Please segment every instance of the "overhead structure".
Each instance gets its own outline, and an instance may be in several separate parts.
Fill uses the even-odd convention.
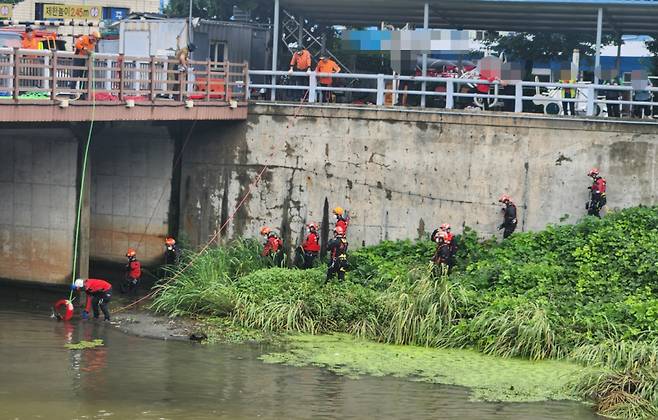
[[[280,0],[282,7],[293,13],[299,13],[316,23],[362,27],[377,25],[384,22],[399,26],[409,23],[419,28],[423,27],[425,3],[433,11],[428,19],[431,28],[526,32],[531,31],[583,32],[594,33],[597,29],[598,8],[603,10],[603,32],[639,35],[658,35],[658,0],[652,0],[384,0],[333,0],[329,2],[322,0]]]

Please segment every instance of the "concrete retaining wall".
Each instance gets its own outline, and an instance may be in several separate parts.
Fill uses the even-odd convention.
[[[72,256],[72,241],[75,218],[76,186],[78,143],[69,130],[53,128],[48,130],[48,136],[43,135],[44,130],[26,129],[3,129],[0,138],[0,261],[0,277],[17,280],[37,281],[44,283],[63,283],[70,279]]]
[[[193,243],[203,243],[227,218],[264,165],[269,165],[263,180],[229,226],[225,236],[257,236],[258,227],[265,224],[278,228],[290,246],[299,243],[304,223],[322,220],[325,198],[331,208],[338,204],[351,210],[354,219],[349,234],[352,245],[373,244],[385,239],[415,238],[425,235],[442,222],[450,222],[458,232],[464,224],[475,228],[485,236],[496,235],[501,216],[497,199],[503,193],[509,193],[519,206],[519,230],[540,229],[550,223],[573,222],[584,216],[589,182],[586,174],[591,167],[597,166],[608,180],[610,209],[657,203],[658,125],[645,123],[555,119],[533,116],[448,112],[405,112],[352,108],[280,107],[263,105],[251,107],[248,124],[199,126],[185,152],[182,174],[181,228]]]
[[[139,259],[145,262],[160,262],[163,252],[163,239],[169,233],[168,214],[171,192],[172,167],[174,156],[174,142],[166,127],[147,124],[128,124],[124,123],[105,127],[95,135],[92,147],[91,174],[91,213],[90,258],[97,260],[125,262],[125,254],[128,247],[137,248]]]

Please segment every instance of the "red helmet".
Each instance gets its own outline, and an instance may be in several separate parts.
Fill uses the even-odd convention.
[[[312,231],[316,231],[318,229],[318,225],[315,223],[309,223],[307,227],[308,227],[308,229]]]
[[[339,226],[336,226],[334,230],[334,232],[335,234],[340,236],[344,235],[345,232],[343,227]]]
[[[131,258],[129,257],[134,257],[136,256],[136,252],[135,249],[129,247],[126,253],[126,257]]]
[[[165,239],[165,243],[167,246],[171,246],[175,245],[176,242],[174,238],[172,237],[168,237]]]
[[[588,172],[588,176],[590,177],[594,177],[599,175],[599,170],[597,168],[593,168]]]
[[[442,225],[441,223],[440,229],[443,231],[447,231],[451,229],[451,225],[447,223],[443,223]]]
[[[510,201],[511,201],[511,197],[509,195],[505,194],[503,194],[499,199],[498,201],[502,203],[504,203]]]
[[[264,236],[264,235],[268,235],[271,231],[271,229],[269,227],[265,226],[260,229],[260,234]]]

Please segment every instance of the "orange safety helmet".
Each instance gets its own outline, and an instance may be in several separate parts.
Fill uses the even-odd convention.
[[[341,207],[337,207],[333,209],[333,213],[336,215],[341,216],[344,214],[344,209]]]
[[[269,227],[265,226],[260,229],[260,234],[264,236],[269,234],[271,231],[271,229]]]
[[[511,201],[511,197],[509,195],[505,194],[503,194],[499,199],[498,201],[502,203],[504,203],[510,201]]]
[[[126,257],[131,258],[136,256],[136,250],[132,248],[128,248],[127,252],[126,253]]]
[[[599,170],[596,168],[592,168],[588,173],[587,175],[590,177],[594,177],[599,176]]]
[[[339,236],[343,236],[345,233],[344,229],[340,226],[336,226],[334,229],[334,233]]]
[[[174,238],[172,237],[167,237],[165,240],[165,244],[169,246],[171,246],[175,245],[176,242]]]
[[[451,229],[451,225],[447,223],[443,223],[442,225],[441,223],[440,229],[443,231],[447,231]]]

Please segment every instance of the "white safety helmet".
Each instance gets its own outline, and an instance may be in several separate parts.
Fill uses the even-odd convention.
[[[74,286],[79,289],[84,287],[84,280],[82,279],[76,279],[74,283]]]

